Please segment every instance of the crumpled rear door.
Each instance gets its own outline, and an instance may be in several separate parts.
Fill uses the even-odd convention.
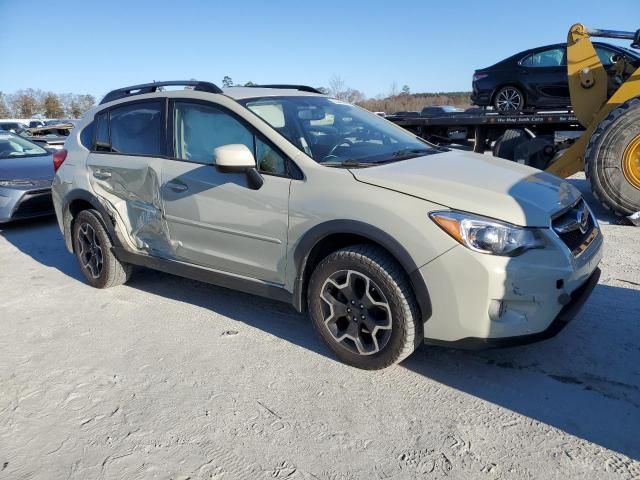
[[[91,153],[87,161],[91,185],[108,210],[116,214],[124,227],[124,231],[132,245],[137,249],[148,253],[163,254],[168,251],[168,237],[166,225],[163,218],[159,189],[160,175],[163,159],[150,157],[109,154]]]
[[[163,158],[166,153],[165,99],[150,99],[119,104],[96,115],[95,137],[92,153],[88,156],[87,164],[90,184],[106,209],[112,213],[120,225],[117,231],[125,236],[130,249],[163,256],[169,251],[167,227],[164,221],[159,189]]]

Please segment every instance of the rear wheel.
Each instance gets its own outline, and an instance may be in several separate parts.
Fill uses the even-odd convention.
[[[125,283],[130,277],[132,270],[131,265],[119,261],[112,252],[112,243],[102,222],[100,214],[95,210],[82,210],[74,220],[73,233],[74,250],[82,272],[89,284],[97,288],[107,288]]]
[[[591,137],[585,153],[585,172],[594,194],[606,208],[621,216],[627,216],[640,211],[640,97],[629,100],[613,110],[600,124]]]
[[[505,113],[518,112],[524,110],[525,101],[523,93],[517,88],[513,86],[507,86],[500,88],[494,96],[493,105],[496,111]]]
[[[418,307],[409,281],[402,267],[381,248],[369,245],[357,245],[344,248],[328,255],[315,269],[311,276],[307,293],[310,315],[315,328],[327,345],[342,362],[363,369],[381,369],[401,361],[412,353],[422,340],[422,326]]]

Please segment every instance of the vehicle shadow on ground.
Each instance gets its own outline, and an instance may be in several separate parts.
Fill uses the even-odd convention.
[[[571,324],[556,337],[545,342],[515,348],[477,352],[467,352],[424,346],[397,368],[406,368],[426,378],[509,410],[635,459],[640,459],[640,446],[636,430],[640,420],[640,345],[638,335],[640,324],[640,291],[599,284],[581,312]],[[150,294],[189,304],[227,317],[333,360],[333,356],[316,335],[308,319],[286,304],[150,270],[138,269],[126,288],[134,288]],[[54,219],[4,226],[0,234],[26,255],[79,281],[84,281],[73,255],[68,253]],[[512,428],[513,421],[488,412],[486,422],[499,429]],[[462,424],[466,412],[460,412]]]
[[[57,269],[66,275],[78,280],[83,279],[74,256],[67,251],[62,235],[58,228],[55,216],[51,216],[15,222],[8,224],[0,225],[0,236],[4,237],[19,250],[43,265]]]
[[[638,330],[640,326],[640,291],[599,284],[577,317],[553,339],[527,346],[471,352],[424,346],[401,365],[419,374],[453,388],[551,426],[588,441],[638,460],[640,459],[640,443],[637,430],[640,420],[640,348]],[[500,418],[488,418],[495,428],[506,430],[512,426],[510,421]]]
[[[534,345],[491,351],[469,352],[424,346],[397,368],[406,368],[431,380],[461,391],[617,452],[640,460],[640,442],[636,441],[636,428],[640,423],[640,349],[636,330],[640,327],[640,291],[599,284],[581,313],[558,337]],[[128,285],[133,288],[203,308],[237,321],[316,353],[334,359],[315,333],[309,320],[285,304],[149,270],[139,270]],[[611,315],[615,305],[628,305],[627,311],[616,308],[615,317]],[[489,417],[488,422],[500,422]]]
[[[585,178],[583,172],[573,177],[565,179],[571,184],[579,190],[597,218],[599,222],[607,224],[618,225],[627,225],[631,226],[629,221],[623,217],[618,217],[613,213],[605,208],[597,198],[592,193],[589,182]]]

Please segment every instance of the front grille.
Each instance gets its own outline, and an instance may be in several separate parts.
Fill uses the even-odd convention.
[[[12,218],[17,219],[41,215],[50,214],[54,212],[50,189],[45,190],[31,191],[24,195],[14,211]]]
[[[568,210],[553,219],[552,226],[554,230],[559,237],[567,246],[575,257],[584,251],[598,234],[595,220],[584,199],[580,199],[577,203]]]

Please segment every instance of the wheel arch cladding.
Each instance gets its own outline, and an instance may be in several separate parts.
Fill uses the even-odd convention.
[[[296,270],[296,277],[294,285],[293,303],[298,312],[306,309],[306,297],[305,293],[308,286],[309,277],[318,263],[330,253],[350,245],[361,244],[371,244],[379,246],[398,262],[405,272],[410,282],[419,305],[423,322],[431,316],[431,305],[427,287],[418,270],[419,267],[403,246],[390,234],[376,227],[366,223],[352,220],[333,220],[317,225],[306,232],[295,247],[293,257]]]
[[[83,190],[76,189],[69,192],[64,199],[63,215],[64,237],[65,243],[69,251],[73,252],[72,232],[74,220],[81,211],[89,209],[94,209],[101,215],[103,223],[111,240],[115,246],[121,246],[115,231],[115,227],[111,216],[105,207],[90,193]]]

